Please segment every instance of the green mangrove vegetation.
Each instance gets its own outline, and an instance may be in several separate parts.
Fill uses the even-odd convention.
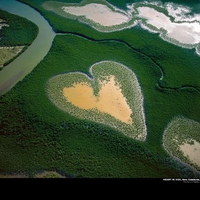
[[[158,33],[149,34],[149,32],[144,30],[137,26],[132,28],[126,29],[122,31],[118,31],[110,33],[102,33],[95,30],[91,27],[78,21],[71,19],[66,18],[58,15],[53,12],[41,8],[42,3],[47,1],[37,0],[39,1],[31,1],[30,4],[38,9],[48,20],[54,29],[58,33],[70,33],[75,34],[86,37],[91,40],[104,41],[112,41],[115,43],[122,42],[138,52],[147,56],[151,58],[163,72],[164,76],[162,80],[159,82],[161,86],[172,88],[179,88],[183,86],[193,86],[199,89],[200,82],[198,75],[200,73],[199,62],[199,57],[195,55],[195,49],[187,49],[181,48],[173,44],[166,42],[161,41],[162,39],[158,37]],[[82,1],[72,1],[70,0],[69,3],[77,3]],[[171,54],[169,54],[169,49],[171,50]],[[28,3],[30,1],[25,1]]]
[[[38,27],[33,23],[26,19],[13,14],[6,12],[8,11],[0,10],[0,40],[0,46],[1,50],[0,59],[0,65],[4,65],[5,66],[11,62],[19,55],[25,51],[27,47],[31,44],[36,37],[38,33]],[[1,27],[1,24],[5,25]]]
[[[88,24],[94,28],[95,29],[102,32],[111,32],[121,30],[128,27],[133,26],[134,24],[135,19],[133,19],[129,16],[125,15],[123,12],[118,10],[110,4],[105,1],[99,0],[92,1],[90,0],[87,0],[80,2],[80,4],[67,3],[52,1],[48,1],[43,3],[42,5],[44,9],[51,11],[63,17],[68,18],[79,21],[82,23]],[[94,21],[83,15],[78,15],[78,16],[65,12],[64,8],[72,7],[79,8],[83,7],[88,5],[90,3],[97,5],[103,5],[104,13],[104,15],[108,14],[107,18],[107,22],[110,17],[109,15],[117,14],[119,19],[124,18],[121,23],[114,24],[109,26],[103,25],[105,24],[100,23],[101,20],[97,20],[100,21],[97,23]],[[102,16],[101,12],[99,12],[99,18],[103,17]],[[93,4],[92,6],[95,8]],[[105,11],[106,9],[107,11],[106,13]],[[105,19],[104,22],[106,22]]]
[[[48,81],[47,88],[47,92],[49,96],[53,103],[61,109],[77,117],[94,121],[106,124],[117,129],[121,132],[129,137],[140,140],[144,141],[146,138],[146,130],[145,119],[143,109],[143,98],[140,86],[138,82],[137,78],[133,72],[129,70],[124,66],[118,63],[106,61],[102,61],[91,66],[90,72],[93,78],[94,79],[88,79],[84,74],[80,73],[71,73],[59,75],[53,77]],[[109,76],[113,76],[118,82],[114,84],[120,84],[121,92],[126,99],[127,104],[125,104],[130,106],[131,114],[130,119],[131,123],[128,123],[128,120],[120,121],[124,119],[121,116],[120,120],[115,118],[115,114],[114,116],[103,113],[98,110],[88,109],[90,110],[82,109],[76,106],[73,106],[64,96],[63,92],[63,88],[73,86],[74,83],[82,83],[87,84],[86,90],[89,86],[95,88],[93,92],[97,94],[94,97],[98,96],[99,91],[101,90],[100,83],[106,79],[109,81]],[[112,97],[113,99],[108,99],[108,101],[113,101],[115,104],[116,102],[114,98],[118,98],[118,106],[110,104],[111,107],[113,105],[112,109],[119,109],[120,104],[122,110],[124,107],[123,99],[115,92]],[[105,98],[106,95],[108,96],[109,94],[105,94],[105,96],[101,96],[101,98]],[[124,112],[128,111],[124,108]],[[94,102],[88,102],[89,104]],[[104,95],[105,91],[102,95]],[[88,90],[84,91],[87,92]],[[84,101],[84,99],[81,100]],[[103,106],[106,107],[106,105]]]
[[[199,178],[200,174],[173,158],[163,146],[163,135],[167,126],[175,116],[180,116],[200,123],[200,58],[193,49],[185,49],[160,39],[158,33],[150,33],[139,26],[135,26],[124,30],[113,32],[100,32],[87,25],[76,20],[65,18],[43,8],[42,5],[46,0],[19,0],[38,10],[49,22],[57,34],[50,50],[46,56],[23,81],[18,82],[10,91],[0,97],[0,173],[23,173],[31,176],[42,171],[55,171],[67,177],[116,178]],[[113,128],[106,124],[100,123],[83,118],[79,118],[59,108],[50,100],[47,90],[48,81],[53,78],[75,73],[85,74],[86,81],[93,77],[89,67],[106,60],[115,63],[120,63],[134,73],[140,86],[143,97],[143,103],[144,115],[147,133],[146,140],[142,141],[128,137],[121,130]],[[124,8],[127,1],[117,1],[109,0],[108,2],[120,8]],[[72,3],[80,3],[80,0],[63,0],[59,2]],[[126,72],[122,70],[119,76],[123,79]],[[127,97],[132,103],[132,97],[125,91]],[[125,79],[126,88],[132,88]],[[108,72],[116,73],[108,67]],[[54,90],[56,95],[60,90]],[[62,86],[69,84],[65,81]]]
[[[30,45],[36,37],[38,32],[38,27],[33,23],[26,19],[13,14],[6,12],[8,11],[0,10],[0,19],[3,19],[4,21],[8,26],[6,26],[1,29],[0,30],[0,35],[1,39],[0,42],[0,46],[11,46],[26,45]]]
[[[200,123],[197,122],[193,120],[188,119],[181,117],[176,117],[170,122],[165,131],[163,137],[163,144],[169,153],[178,158],[182,161],[190,165],[191,165],[198,170],[200,169],[200,161],[199,157],[200,147]]]

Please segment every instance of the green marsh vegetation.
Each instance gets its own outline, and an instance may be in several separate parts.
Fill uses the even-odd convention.
[[[27,1],[23,1],[29,3],[43,14],[58,33],[65,33],[56,36],[51,49],[48,54],[38,66],[9,92],[0,97],[0,138],[1,144],[0,165],[0,172],[23,172],[29,174],[44,170],[61,172],[72,177],[127,177],[140,178],[195,177],[200,176],[183,165],[171,159],[162,146],[162,136],[166,127],[173,117],[179,115],[199,122],[200,117],[199,70],[200,59],[193,50],[184,49],[164,41],[155,34],[151,34],[137,26],[126,30],[110,33],[101,33],[88,26],[77,21],[67,19],[45,10],[41,7],[42,1]],[[89,67],[103,60],[108,60],[121,63],[131,69],[137,76],[144,98],[144,109],[147,128],[147,137],[145,142],[134,140],[107,126],[86,120],[76,118],[63,111],[59,110],[49,99],[46,92],[46,83],[52,76],[73,72],[81,72],[90,76]],[[160,80],[163,73],[165,78]],[[187,89],[183,86],[192,86]]]
[[[200,129],[200,125],[198,122],[188,119],[181,117],[175,117],[169,124],[166,129],[163,135],[163,143],[168,152],[182,161],[194,167],[198,170],[200,169],[199,155],[196,155],[199,153],[200,135],[199,131]],[[181,145],[183,147],[185,144],[188,145],[185,149],[183,148],[185,152],[181,149]],[[187,154],[187,156],[185,155],[183,154]]]
[[[2,19],[10,26],[6,26],[1,29],[0,30],[0,38],[1,38],[0,42],[0,46],[11,46],[26,45],[30,45],[36,37],[38,32],[38,27],[33,23],[26,19],[13,14],[6,12],[8,11],[0,10],[0,19]]]
[[[26,19],[13,14],[7,12],[3,10],[0,10],[0,19],[4,21],[2,22],[8,25],[7,26],[3,26],[0,30],[0,47],[5,47],[9,48],[10,47],[14,47],[13,51],[8,51],[7,49],[8,52],[4,54],[2,53],[0,56],[0,60],[4,60],[1,56],[7,57],[9,58],[10,56],[6,54],[10,54],[8,53],[16,54],[17,51],[14,50],[19,46],[24,46],[22,50],[18,55],[24,52],[26,49],[33,41],[36,37],[38,33],[38,27],[33,23]],[[17,57],[15,56],[11,56],[12,58],[7,60],[3,63],[4,65],[5,66],[11,62]]]
[[[99,23],[95,23],[95,22],[89,19],[84,16],[76,16],[68,13],[63,10],[63,6],[77,6],[81,8],[82,7],[87,5],[91,3],[101,4],[105,5],[108,9],[109,10],[115,12],[115,7],[105,1],[99,0],[92,1],[90,0],[84,0],[78,4],[76,3],[70,3],[58,2],[54,1],[48,2],[43,3],[42,6],[44,9],[55,13],[63,17],[72,19],[73,20],[77,20],[81,22],[81,23],[88,24],[94,28],[95,29],[101,32],[112,32],[117,30],[118,31],[124,29],[124,27],[128,27],[133,25],[131,24],[134,24],[134,19],[128,18],[122,24],[118,24],[110,26],[105,26]],[[119,13],[124,15],[125,14],[121,11],[118,11],[118,15]]]
[[[24,46],[17,46],[13,47],[0,47],[0,67],[1,65],[3,69],[3,65],[6,65],[6,63],[9,63],[11,59],[13,60],[17,55],[18,54],[23,50]]]
[[[91,66],[89,70],[93,78],[89,80],[89,77],[82,73],[78,72],[58,75],[48,80],[47,87],[47,92],[49,97],[56,106],[65,111],[75,116],[80,118],[87,119],[105,124],[115,128],[121,132],[129,137],[140,140],[144,141],[146,138],[146,128],[143,110],[143,98],[140,86],[138,82],[137,78],[133,72],[122,65],[118,63],[107,61],[102,61]],[[67,87],[73,87],[73,83],[82,83],[87,84],[87,88],[92,86],[92,90],[94,88],[94,93],[96,97],[101,89],[98,83],[107,80],[112,75],[118,82],[114,84],[119,84],[123,96],[126,100],[126,105],[129,105],[132,112],[130,118],[132,123],[127,123],[126,119],[123,123],[121,120],[117,120],[110,115],[105,115],[105,113],[100,112],[96,110],[90,110],[80,109],[68,102],[66,100],[63,93],[63,88]],[[118,104],[121,100],[124,106],[124,104],[121,98],[117,92],[118,95],[112,98],[119,98]],[[113,109],[118,109],[118,107],[113,107]],[[101,96],[101,98],[106,98],[104,97]],[[124,109],[124,107],[121,108]]]
[[[156,34],[149,34],[149,32],[143,30],[139,27],[135,27],[121,31],[118,31],[110,33],[103,33],[99,32],[87,25],[77,21],[60,16],[51,11],[47,11],[41,8],[42,3],[46,1],[42,0],[38,1],[30,3],[40,9],[43,14],[50,22],[56,32],[61,33],[70,33],[75,34],[86,37],[91,40],[100,41],[109,41],[113,40],[115,46],[116,42],[121,42],[126,44],[130,47],[143,54],[151,58],[163,71],[164,77],[162,81],[160,81],[161,86],[172,88],[178,88],[185,85],[189,86],[193,86],[199,88],[200,82],[198,75],[200,73],[199,60],[199,56],[195,55],[195,49],[184,49],[170,43],[166,42],[161,42],[162,39]],[[75,3],[79,3],[82,1],[73,1]],[[169,54],[169,49],[171,49],[171,54]],[[72,1],[64,1],[71,3]],[[101,0],[98,0],[99,3]],[[91,0],[88,1],[91,2]]]

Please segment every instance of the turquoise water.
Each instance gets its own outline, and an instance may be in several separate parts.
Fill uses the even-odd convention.
[[[5,10],[9,12],[26,18],[36,24],[39,28],[39,32],[37,37],[24,53],[22,54],[18,57],[11,63],[5,67],[0,72],[0,95],[11,89],[16,83],[23,79],[26,75],[30,73],[33,69],[45,56],[49,50],[52,44],[55,34],[50,26],[46,20],[35,10],[34,9],[15,0],[1,0],[0,5],[0,9]]]

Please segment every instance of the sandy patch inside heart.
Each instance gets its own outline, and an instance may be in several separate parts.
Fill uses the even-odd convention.
[[[136,76],[132,70],[120,63],[109,61],[102,61],[92,65],[89,69],[91,76],[89,76],[81,72],[72,72],[51,77],[47,82],[46,88],[47,94],[50,99],[58,108],[72,116],[76,117],[80,119],[84,119],[110,126],[111,127],[121,132],[125,135],[132,138],[144,141],[146,138],[147,132],[145,120],[145,116],[143,106],[143,97],[141,88]]]
[[[115,78],[114,76],[110,76],[105,80],[100,82],[100,88],[101,88],[97,96],[94,95],[92,86],[87,83],[81,82],[83,83],[77,83],[72,86],[74,87],[66,87],[63,89],[63,93],[67,100],[68,101],[81,109],[85,109],[89,110],[92,109],[96,109],[102,112],[109,114],[119,120],[123,122],[128,124],[132,124],[132,121],[131,116],[132,112],[128,104],[127,103],[126,98],[123,96],[119,83],[116,83]]]

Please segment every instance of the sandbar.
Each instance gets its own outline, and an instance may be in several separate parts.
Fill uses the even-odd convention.
[[[126,15],[120,12],[114,11],[107,7],[106,5],[94,3],[90,3],[83,6],[63,6],[62,9],[66,12],[73,15],[78,16],[84,16],[88,19],[94,21],[94,22],[102,25],[103,26],[110,26],[119,25],[123,23],[125,23],[129,21],[129,17]]]

